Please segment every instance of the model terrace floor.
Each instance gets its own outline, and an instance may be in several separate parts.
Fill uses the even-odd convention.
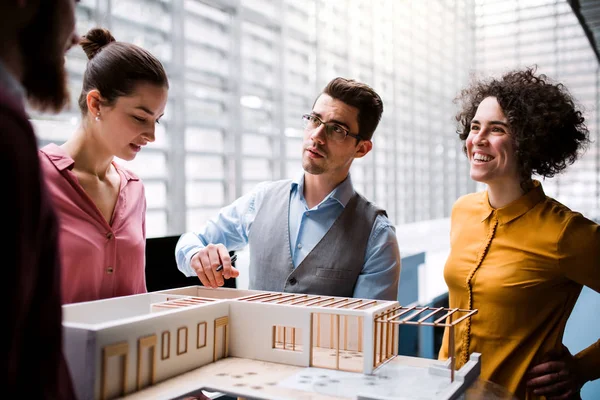
[[[231,357],[204,366],[125,397],[126,400],[159,399],[173,399],[182,400],[202,389],[231,395],[262,399],[340,400],[341,399],[355,399],[361,394],[369,396],[402,400],[413,399],[437,399],[453,385],[447,377],[431,375],[429,367],[436,364],[442,365],[441,361],[398,356],[381,367],[372,375],[327,369],[302,367]],[[323,348],[324,353],[331,351]]]

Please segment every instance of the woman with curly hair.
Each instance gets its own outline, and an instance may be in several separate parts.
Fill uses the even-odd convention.
[[[487,191],[462,196],[454,205],[451,218],[451,250],[443,273],[449,288],[449,307],[480,310],[476,316],[456,328],[455,352],[458,369],[466,363],[470,353],[477,352],[482,354],[481,378],[502,385],[521,399],[539,398],[558,399],[578,398],[583,383],[600,377],[600,340],[573,356],[562,342],[565,326],[584,284],[600,293],[600,226],[546,195],[540,182],[531,176],[552,177],[574,162],[590,140],[582,115],[564,85],[552,83],[545,75],[536,76],[534,69],[509,72],[500,79],[478,82],[463,91],[459,97],[461,108],[457,118],[460,124],[459,135],[470,164],[470,178],[487,185]],[[448,359],[449,336],[446,329],[439,359]]]

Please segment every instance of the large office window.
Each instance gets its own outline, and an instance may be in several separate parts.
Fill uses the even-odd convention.
[[[484,74],[500,74],[510,69],[536,65],[539,71],[558,81],[564,83],[580,105],[584,107],[586,120],[593,142],[582,157],[562,174],[542,182],[546,193],[572,208],[591,218],[600,218],[600,142],[599,138],[600,120],[600,65],[577,19],[567,1],[561,0],[539,0],[526,2],[514,0],[497,1],[491,0],[478,0],[475,7],[476,17],[476,67],[478,72]]]
[[[301,173],[302,115],[310,110],[315,99],[327,82],[338,75],[370,83],[384,100],[384,115],[373,138],[374,150],[364,158],[356,160],[350,172],[357,189],[387,211],[394,224],[448,217],[455,199],[478,188],[469,178],[468,167],[456,133],[454,96],[467,84],[471,73],[495,73],[511,67],[537,63],[541,70],[564,81],[590,110],[589,119],[594,138],[598,136],[598,63],[566,0],[541,0],[533,2],[468,0],[84,0],[77,4],[77,29],[82,34],[95,25],[109,28],[117,39],[132,42],[148,49],[164,63],[170,80],[169,103],[155,140],[127,165],[145,182],[148,203],[147,232],[149,237],[180,233],[198,228],[220,209],[265,180],[297,177]],[[565,175],[546,182],[547,191],[578,210],[591,213],[598,209],[600,184],[598,144]],[[41,144],[65,141],[81,120],[77,104],[87,57],[76,47],[67,56],[72,103],[69,109],[58,115],[31,113]]]

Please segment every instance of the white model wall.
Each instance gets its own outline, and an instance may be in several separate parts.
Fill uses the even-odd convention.
[[[63,305],[63,324],[86,324],[91,325],[117,321],[121,319],[137,317],[150,313],[150,304],[166,301],[168,297],[174,297],[164,294],[146,293],[141,294],[80,303]]]
[[[145,320],[105,329],[97,333],[96,344],[95,398],[100,398],[101,388],[102,347],[120,343],[126,341],[129,346],[127,376],[127,394],[137,390],[137,375],[138,339],[156,334],[155,363],[156,383],[207,364],[213,362],[214,330],[214,323],[215,319],[229,315],[229,303],[216,303],[185,309],[180,309],[176,312],[168,312],[163,315],[152,314],[153,318]],[[109,373],[107,380],[111,386],[110,393],[120,392],[119,383],[121,379],[120,370],[116,368],[118,357],[114,357],[110,364]],[[188,331],[187,340],[187,352],[177,355],[177,340],[178,330],[182,327],[187,327]],[[201,322],[207,322],[206,339],[206,347],[197,349],[197,325]],[[168,359],[162,360],[162,333],[166,331],[170,332],[170,353]],[[148,370],[148,365],[144,365],[144,369]]]
[[[174,294],[181,295],[202,297],[216,299],[231,299],[244,297],[264,293],[269,293],[262,291],[244,290],[228,288],[218,288],[214,289],[201,286],[190,286],[185,288],[169,289],[155,293],[168,294]]]
[[[230,307],[230,324],[231,328],[230,345],[230,356],[300,366],[309,366],[310,358],[310,322],[311,314],[310,310],[299,307],[289,307],[267,304],[259,304],[248,302],[231,302]],[[300,329],[300,342],[304,344],[301,352],[288,350],[272,349],[273,337],[273,326],[287,327]]]
[[[81,399],[94,399],[94,384],[96,363],[95,362],[95,341],[96,337],[95,332],[85,329],[67,326],[63,328],[64,341],[63,339],[64,353],[66,358],[69,371],[73,382],[76,398]]]

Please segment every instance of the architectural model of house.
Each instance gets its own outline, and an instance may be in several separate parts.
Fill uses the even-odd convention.
[[[449,326],[452,341],[454,326],[478,311],[474,310],[400,306],[398,302],[231,289],[209,289],[198,286],[63,306],[65,352],[79,399],[109,399],[121,397],[145,399],[175,399],[203,389],[249,398],[270,399],[455,399],[478,377],[480,368],[479,355],[474,353],[467,364],[455,372],[453,356],[446,362],[397,355],[399,324],[412,324]]]

